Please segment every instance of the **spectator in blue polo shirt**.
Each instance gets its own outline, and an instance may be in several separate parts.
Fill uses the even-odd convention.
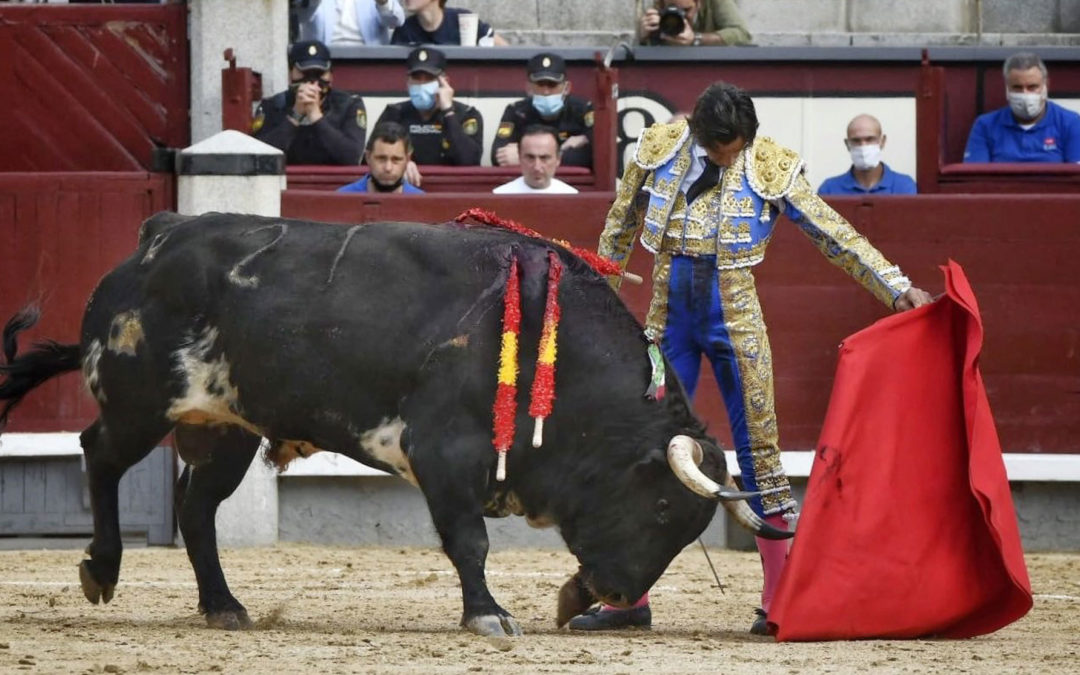
[[[1080,115],[1047,100],[1048,75],[1045,65],[1037,54],[1022,52],[1008,58],[1003,66],[1008,106],[978,117],[971,131],[964,154],[964,162],[1080,162]]]
[[[818,190],[820,195],[912,194],[917,192],[915,181],[909,176],[892,170],[881,159],[881,153],[887,142],[880,123],[876,118],[868,114],[860,114],[851,120],[847,128],[847,134],[844,142],[851,156],[852,167],[843,174],[826,179]]]
[[[389,193],[422,194],[424,191],[410,184],[405,178],[406,169],[412,158],[412,146],[408,131],[404,126],[394,122],[381,122],[374,127],[368,141],[364,157],[369,167],[369,173],[359,180],[339,188],[338,192]]]

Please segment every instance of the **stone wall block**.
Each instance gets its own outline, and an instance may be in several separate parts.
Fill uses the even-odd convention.
[[[847,0],[740,0],[739,5],[741,13],[755,39],[759,32],[835,32],[845,30]]]
[[[478,14],[481,20],[493,25],[497,34],[505,30],[534,29],[547,27],[539,22],[539,5],[544,4],[560,5],[567,4],[560,0],[451,0],[447,5],[454,8],[468,9]],[[602,0],[595,0],[598,5],[611,4]]]
[[[1080,0],[1058,0],[1059,6],[1058,25],[1055,29],[1063,33],[1080,34]]]
[[[901,3],[894,0],[849,0],[849,31],[864,33],[952,33],[974,32],[975,26],[974,0],[907,0]]]
[[[1025,0],[1021,3],[1014,0],[982,0],[982,32],[1019,33],[1053,33],[1057,24],[1059,0]]]
[[[539,0],[538,13],[540,27],[546,30],[599,31],[633,31],[636,24],[636,6],[633,0],[622,0],[614,2],[571,2],[551,0]]]

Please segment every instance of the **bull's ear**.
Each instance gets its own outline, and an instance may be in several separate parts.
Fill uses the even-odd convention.
[[[641,472],[644,471],[652,471],[658,468],[667,468],[667,460],[665,451],[660,448],[653,448],[648,451],[645,456],[636,462],[634,466],[635,471]]]

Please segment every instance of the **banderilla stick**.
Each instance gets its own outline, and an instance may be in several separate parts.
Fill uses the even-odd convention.
[[[701,546],[703,552],[716,581],[722,593],[726,595],[725,590],[725,586],[721,581],[708,553],[705,545],[702,539],[698,536],[698,541]]]

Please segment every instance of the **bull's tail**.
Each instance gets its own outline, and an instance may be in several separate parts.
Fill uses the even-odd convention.
[[[17,357],[17,334],[35,325],[41,315],[38,307],[30,306],[18,312],[5,325],[2,335],[4,363],[0,364],[0,432],[5,427],[9,413],[29,392],[56,375],[79,369],[81,361],[81,352],[78,344],[64,345],[51,340],[37,343],[25,354]]]

